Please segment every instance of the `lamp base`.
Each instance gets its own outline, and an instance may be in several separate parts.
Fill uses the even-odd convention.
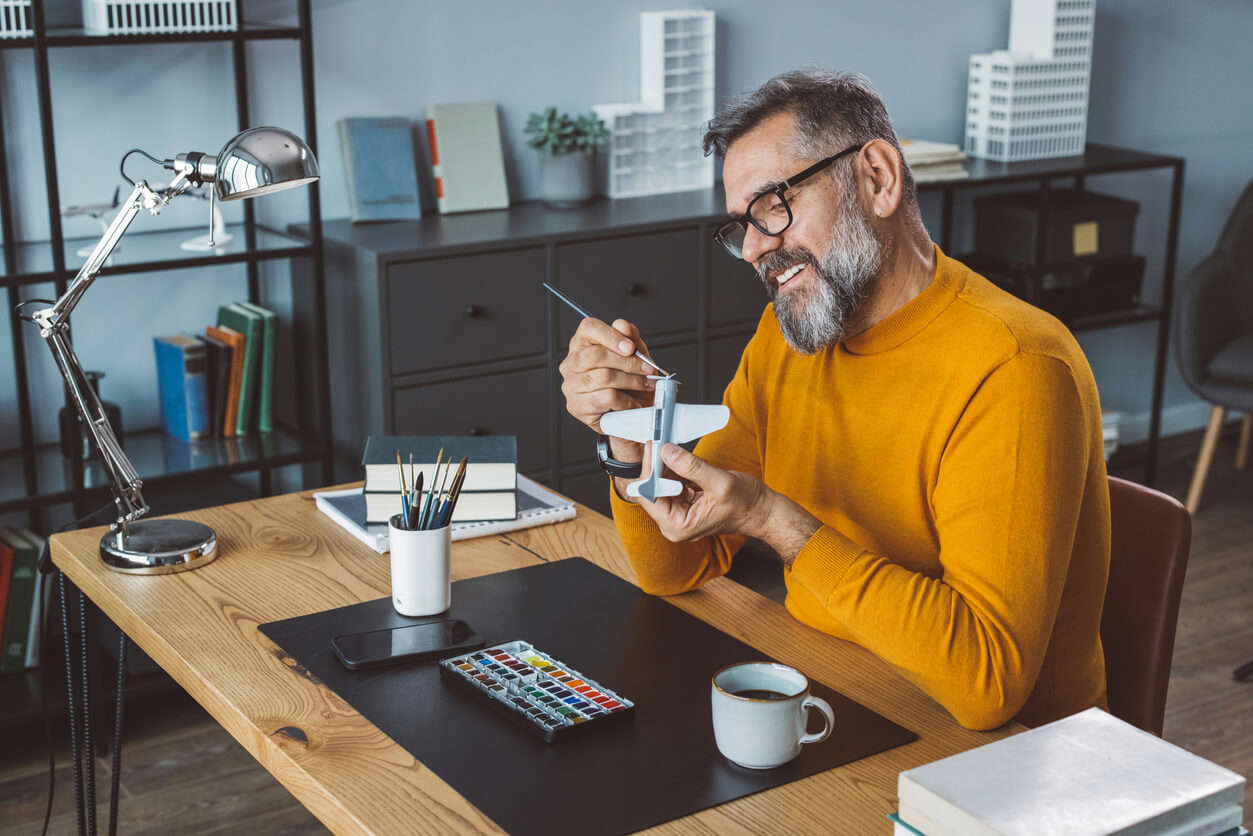
[[[176,519],[152,519],[133,522],[129,525],[125,537],[119,528],[110,529],[100,541],[101,560],[112,570],[130,574],[162,574],[179,572],[199,568],[216,558],[216,536],[212,528],[198,522]]]

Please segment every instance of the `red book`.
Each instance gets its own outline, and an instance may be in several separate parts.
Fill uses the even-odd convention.
[[[4,625],[4,617],[7,610],[9,590],[15,554],[13,549],[2,539],[0,539],[0,626]]]

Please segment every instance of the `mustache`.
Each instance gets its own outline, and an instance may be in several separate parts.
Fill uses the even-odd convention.
[[[800,249],[775,251],[766,256],[759,264],[756,271],[760,280],[765,286],[770,298],[774,298],[777,292],[777,283],[770,276],[796,264],[802,262],[814,268],[816,273],[819,265],[813,254],[806,249]]]

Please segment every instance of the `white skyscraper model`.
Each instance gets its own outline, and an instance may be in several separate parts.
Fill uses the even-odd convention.
[[[608,192],[615,198],[712,187],[714,180],[713,160],[702,153],[701,140],[714,109],[714,12],[697,10],[641,13],[641,102],[597,106],[593,108],[609,129]]]
[[[970,56],[965,149],[972,156],[1006,162],[1083,154],[1085,144],[1095,0],[1012,0],[1009,49]]]

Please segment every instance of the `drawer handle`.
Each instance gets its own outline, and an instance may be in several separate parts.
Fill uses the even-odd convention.
[[[463,311],[465,318],[474,319],[481,318],[485,310],[480,306],[472,304],[465,305],[464,311]]]
[[[483,436],[487,434],[486,430],[477,426],[473,426],[468,429],[467,436],[476,437]]]
[[[641,283],[631,283],[627,289],[627,294],[633,297],[640,297],[645,295],[647,290],[646,286]]]

